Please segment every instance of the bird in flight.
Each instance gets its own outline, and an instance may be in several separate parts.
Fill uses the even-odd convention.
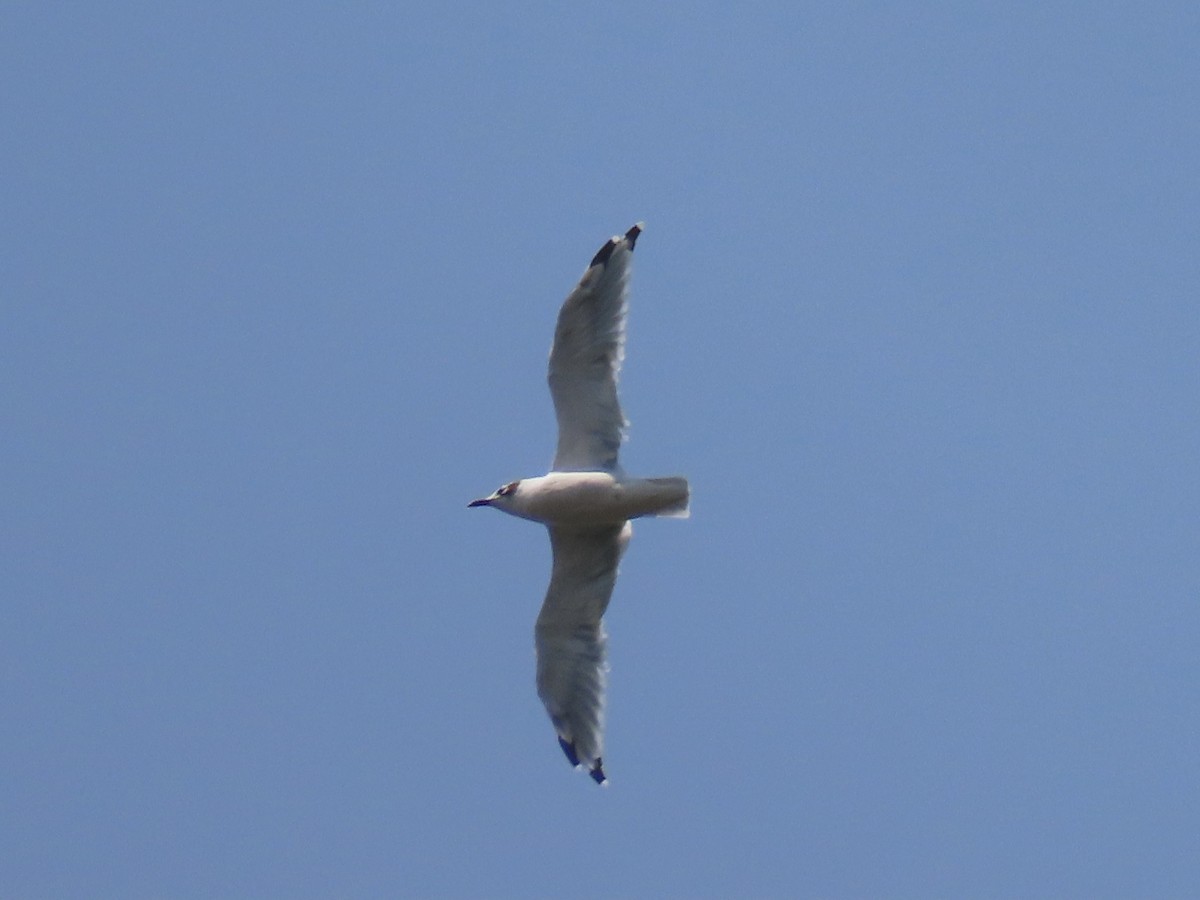
[[[627,425],[618,399],[617,382],[623,359],[632,255],[643,224],[637,223],[622,237],[614,236],[602,246],[560,309],[549,359],[548,380],[558,424],[557,448],[550,473],[507,483],[487,497],[470,502],[469,507],[489,506],[515,516],[547,525],[553,557],[549,587],[536,622],[537,689],[557,733],[560,746],[573,767],[584,766],[597,784],[604,784],[603,743],[607,639],[602,620],[614,588],[618,564],[632,534],[631,518],[651,516],[688,517],[690,489],[685,477],[632,478],[619,467],[618,453]]]

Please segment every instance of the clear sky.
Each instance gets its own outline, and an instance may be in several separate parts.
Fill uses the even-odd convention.
[[[7,897],[1164,897],[1200,892],[1200,7],[1193,3],[397,4],[7,3],[0,13],[0,416],[0,895]],[[533,688],[532,624],[548,580],[549,546],[542,528],[465,505],[505,481],[546,471],[555,436],[544,370],[557,307],[601,242],[642,221],[622,397],[633,426],[622,460],[632,473],[691,477],[692,519],[639,522],[612,601],[606,791],[567,766]]]

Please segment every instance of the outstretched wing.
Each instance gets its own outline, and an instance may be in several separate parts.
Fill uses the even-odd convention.
[[[548,379],[558,421],[558,442],[552,469],[558,471],[615,470],[626,423],[617,395],[617,381],[624,355],[628,287],[633,249],[643,227],[638,223],[622,237],[612,237],[595,256],[578,285],[565,300],[559,314],[549,361]]]
[[[601,622],[615,584],[618,564],[633,531],[630,522],[623,525],[593,529],[549,528],[553,557],[553,568],[549,587],[535,627],[535,643],[537,651],[537,690],[556,729],[561,747],[573,766],[584,765],[598,784],[607,780],[602,767],[606,665],[606,636]]]

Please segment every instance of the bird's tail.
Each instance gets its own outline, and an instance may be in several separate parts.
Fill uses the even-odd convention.
[[[661,494],[664,503],[651,514],[658,517],[688,518],[690,514],[690,489],[687,479],[683,477],[660,477],[645,480],[655,486],[656,492]]]

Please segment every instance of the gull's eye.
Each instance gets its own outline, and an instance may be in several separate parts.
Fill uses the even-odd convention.
[[[502,496],[506,496],[513,493],[516,489],[519,482],[511,482],[498,489],[498,495]]]

